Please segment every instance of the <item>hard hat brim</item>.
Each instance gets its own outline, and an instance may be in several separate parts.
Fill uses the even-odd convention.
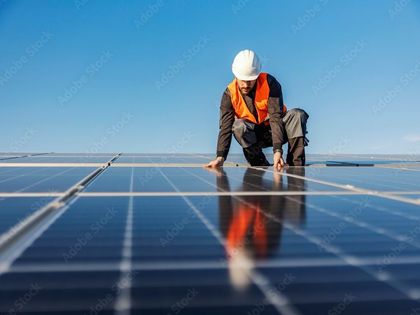
[[[238,79],[244,81],[251,81],[256,80],[259,76],[260,73],[259,73],[256,75],[250,76],[246,76],[242,75],[233,69],[232,69],[234,76]]]

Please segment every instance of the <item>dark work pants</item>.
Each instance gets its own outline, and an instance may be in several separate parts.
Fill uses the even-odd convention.
[[[271,129],[269,125],[261,124],[257,125],[243,119],[235,119],[233,126],[233,133],[236,139],[243,149],[245,157],[251,166],[266,166],[270,165],[261,149],[273,146],[272,140]],[[283,120],[285,127],[288,145],[288,149],[286,163],[292,166],[305,166],[305,146],[307,145],[306,136],[306,123],[309,116],[304,110],[298,109],[291,109],[284,115]]]

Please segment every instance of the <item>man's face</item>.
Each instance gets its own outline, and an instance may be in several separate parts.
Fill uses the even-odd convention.
[[[237,79],[238,86],[242,94],[247,94],[252,90],[255,85],[257,80],[247,81],[245,81]]]

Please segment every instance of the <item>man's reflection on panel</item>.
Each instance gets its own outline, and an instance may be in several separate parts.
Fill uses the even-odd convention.
[[[224,237],[231,281],[236,288],[246,288],[249,284],[249,273],[253,268],[256,261],[266,259],[280,251],[283,222],[300,226],[305,220],[305,195],[265,195],[251,194],[256,191],[263,192],[271,191],[275,192],[285,191],[305,191],[305,184],[303,179],[287,176],[277,173],[267,172],[263,169],[248,168],[243,176],[242,183],[238,191],[250,192],[250,195],[232,196],[219,196],[219,210],[220,230]],[[223,170],[218,170],[217,185],[219,191],[231,191],[229,179]],[[306,169],[298,167],[286,169],[287,174],[304,176]]]

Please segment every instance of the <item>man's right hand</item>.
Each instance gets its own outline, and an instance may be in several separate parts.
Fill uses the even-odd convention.
[[[282,153],[277,151],[277,152],[274,153],[273,164],[275,170],[280,171],[285,165],[284,161],[282,157]]]
[[[210,162],[206,165],[205,166],[205,167],[212,168],[217,168],[223,166],[224,160],[224,158],[222,157],[217,157],[216,159]]]

